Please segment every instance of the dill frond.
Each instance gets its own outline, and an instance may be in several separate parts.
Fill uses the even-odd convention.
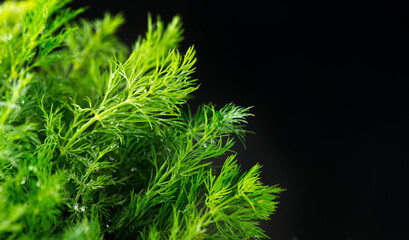
[[[136,41],[132,49],[128,49],[115,35],[124,20],[123,16],[106,14],[103,18],[93,21],[75,19],[84,9],[72,10],[67,7],[68,0],[29,0],[25,1],[5,1],[0,6],[0,239],[255,239],[267,237],[258,225],[258,220],[267,220],[277,207],[277,199],[283,189],[278,186],[265,186],[259,178],[261,166],[257,164],[247,172],[241,171],[232,148],[237,140],[244,142],[245,136],[249,131],[245,129],[246,118],[252,116],[249,109],[231,104],[218,108],[210,104],[201,106],[196,111],[184,110],[188,98],[198,87],[197,80],[191,77],[195,70],[196,55],[192,46],[183,54],[177,49],[184,36],[181,19],[178,15],[168,24],[148,16],[148,31]],[[216,158],[225,160],[220,169],[214,162]]]

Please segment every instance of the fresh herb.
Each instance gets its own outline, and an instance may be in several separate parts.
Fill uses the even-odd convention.
[[[187,98],[199,87],[192,75],[196,58],[193,46],[181,54],[177,49],[183,33],[180,17],[176,16],[167,26],[158,18],[155,22],[149,16],[147,33],[138,39],[130,51],[114,34],[124,21],[123,16],[106,14],[102,19],[92,22],[85,20],[73,21],[84,9],[72,10],[67,7],[68,0],[29,0],[25,1],[5,1],[0,6],[0,239],[233,239],[247,239],[267,237],[258,225],[260,220],[266,220],[276,209],[278,194],[284,190],[280,187],[263,185],[259,179],[260,164],[243,173],[235,159],[236,153],[231,149],[236,140],[244,141],[246,118],[250,116],[249,109],[229,104],[219,109],[209,103],[193,111],[186,105]],[[220,169],[212,162],[217,158],[225,159]]]

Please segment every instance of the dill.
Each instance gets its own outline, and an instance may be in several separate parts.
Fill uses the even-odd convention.
[[[177,16],[168,24],[148,16],[148,31],[129,50],[116,36],[116,31],[124,21],[123,16],[106,14],[101,20],[74,20],[84,9],[74,10],[67,8],[68,0],[29,0],[25,1],[5,1],[0,6],[0,239],[255,239],[268,237],[258,225],[260,220],[266,220],[276,210],[278,194],[284,190],[278,186],[265,186],[259,179],[261,165],[256,164],[248,171],[242,171],[235,159],[237,154],[231,149],[237,140],[244,142],[246,118],[252,116],[250,109],[228,104],[220,109],[210,104],[199,107],[197,111],[183,110],[188,98],[198,87],[197,80],[192,78],[196,60],[194,47],[190,47],[184,54],[177,50],[183,38],[181,18]],[[226,159],[220,169],[212,161],[216,158]]]

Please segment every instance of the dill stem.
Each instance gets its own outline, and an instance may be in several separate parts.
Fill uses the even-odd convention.
[[[97,120],[94,116],[92,119],[91,119],[79,129],[75,132],[75,133],[70,139],[67,143],[65,147],[66,150],[68,150],[72,145],[76,138],[78,138],[82,133],[83,132]]]
[[[108,115],[112,112],[121,107],[129,103],[128,99],[127,101],[124,101],[121,103],[106,110],[100,114],[97,114],[86,123],[79,129],[75,132],[75,133],[70,139],[65,146],[65,149],[68,150],[73,144],[75,140],[76,139],[89,127],[95,122],[99,120],[100,121],[102,120]]]

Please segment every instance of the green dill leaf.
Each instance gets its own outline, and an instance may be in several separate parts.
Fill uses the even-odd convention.
[[[193,46],[182,52],[177,49],[184,36],[181,17],[176,15],[168,25],[157,16],[155,20],[148,14],[148,29],[144,36],[139,36],[131,50],[115,35],[125,20],[123,16],[106,13],[102,18],[92,21],[77,18],[85,9],[72,10],[66,6],[71,0],[28,0],[24,1],[4,1],[0,6],[0,239],[246,239],[267,237],[259,225],[259,220],[268,220],[277,208],[279,194],[284,190],[280,187],[263,185],[260,178],[261,166],[257,164],[247,171],[242,171],[236,159],[236,154],[232,149],[237,140],[244,144],[246,134],[251,133],[246,127],[251,108],[240,107],[231,103],[219,108],[211,104],[201,105],[193,112],[187,104],[189,97],[198,87],[197,80],[192,77],[195,70],[196,52]]]

